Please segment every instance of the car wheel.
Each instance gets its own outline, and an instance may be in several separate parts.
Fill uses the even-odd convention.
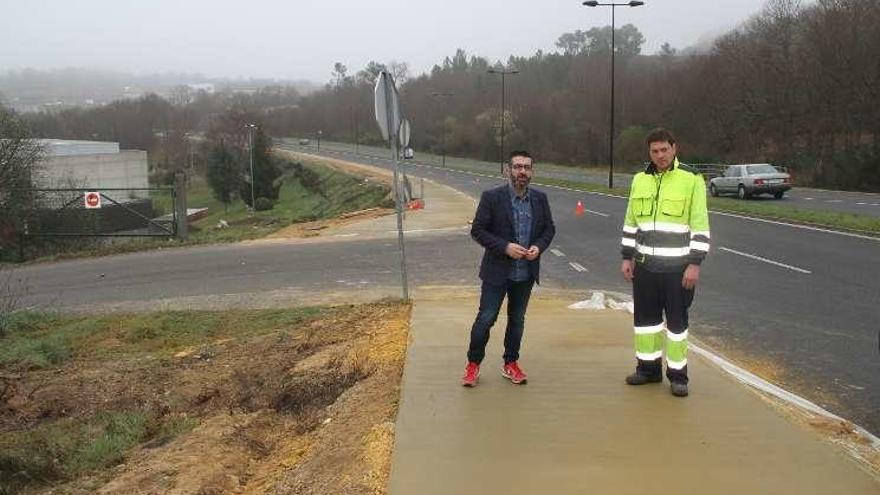
[[[709,188],[711,196],[716,197],[718,196],[718,192],[715,185],[711,183]]]
[[[739,185],[738,189],[738,193],[737,195],[739,199],[748,199],[749,197],[743,185]]]
[[[784,191],[780,191],[775,193],[774,194],[775,199],[782,199],[784,195]]]

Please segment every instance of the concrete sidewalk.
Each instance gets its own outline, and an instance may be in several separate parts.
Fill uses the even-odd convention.
[[[692,353],[689,357],[692,396],[682,399],[670,396],[668,384],[627,387],[622,379],[633,368],[631,316],[625,312],[568,310],[565,300],[534,297],[528,311],[521,363],[530,377],[528,385],[514,386],[500,375],[505,310],[495,325],[479,383],[474,390],[460,386],[470,325],[476,312],[477,297],[417,300],[414,306],[409,350],[403,380],[390,484],[391,495],[480,493],[519,494],[752,494],[880,494],[880,484],[851,459],[811,431],[788,420],[756,394]]]

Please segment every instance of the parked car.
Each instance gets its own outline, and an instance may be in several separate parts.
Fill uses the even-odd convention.
[[[299,140],[299,145],[302,146],[308,146],[310,143],[310,139],[305,139],[305,138]]]
[[[414,150],[410,147],[405,147],[403,155],[404,159],[413,159],[414,157]]]
[[[771,194],[777,199],[781,199],[786,191],[791,189],[792,183],[790,174],[780,171],[772,165],[766,164],[752,164],[732,165],[728,166],[722,175],[711,179],[709,183],[709,191],[712,196],[717,196],[721,194],[735,194],[741,199],[746,199],[754,195]]]

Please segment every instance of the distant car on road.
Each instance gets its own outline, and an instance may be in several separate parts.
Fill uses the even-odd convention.
[[[413,159],[414,157],[414,150],[410,147],[405,147],[403,155],[404,159]]]
[[[771,194],[777,199],[781,199],[786,191],[790,190],[792,186],[790,174],[781,171],[769,164],[752,164],[732,165],[728,166],[722,175],[712,178],[709,182],[709,191],[712,196],[718,196],[722,194],[735,194],[741,199],[746,199],[754,195]]]
[[[310,139],[300,139],[299,141],[299,145],[304,146],[308,146],[310,143]]]

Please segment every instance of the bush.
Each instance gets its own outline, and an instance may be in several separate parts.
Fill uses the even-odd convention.
[[[255,199],[255,211],[266,211],[274,209],[275,202],[270,199],[264,197],[260,197]]]

